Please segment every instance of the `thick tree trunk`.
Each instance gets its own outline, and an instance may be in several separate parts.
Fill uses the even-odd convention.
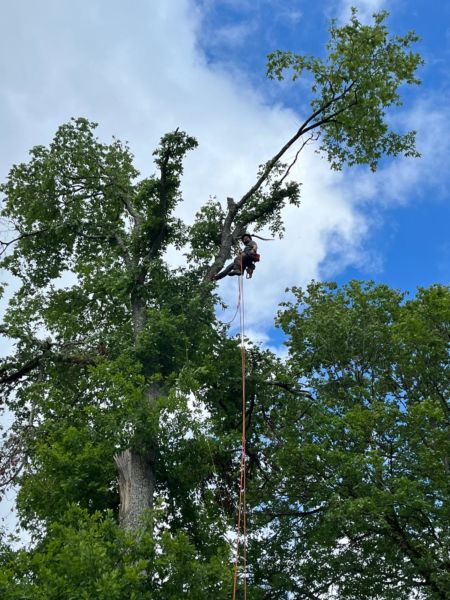
[[[113,458],[114,459],[119,471],[120,507],[119,517],[121,526],[127,530],[137,530],[142,524],[142,520],[146,510],[151,509],[153,505],[153,497],[155,486],[155,479],[152,461],[150,456],[143,456],[130,449],[128,449]]]
[[[155,466],[157,455],[156,440],[149,440],[147,453],[138,452],[130,448],[115,456],[114,459],[119,471],[119,482],[120,502],[119,519],[121,527],[127,530],[137,530],[142,523],[145,512],[153,507],[153,498],[155,487]],[[150,410],[161,393],[159,385],[153,384],[147,388],[146,399]]]
[[[127,449],[114,457],[115,462],[119,472],[119,484],[120,500],[119,521],[122,528],[137,531],[142,526],[145,512],[153,507],[153,498],[155,487],[155,465],[157,452],[155,440],[148,440],[146,453],[138,452],[132,448]],[[136,342],[145,328],[146,318],[146,305],[138,293],[131,301],[134,336]],[[149,411],[153,408],[157,399],[161,393],[160,385],[152,384],[147,389],[143,401],[148,403]]]

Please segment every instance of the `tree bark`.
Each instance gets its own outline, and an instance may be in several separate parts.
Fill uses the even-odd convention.
[[[114,460],[119,472],[119,487],[120,499],[119,520],[121,527],[127,530],[138,530],[142,524],[146,511],[153,508],[153,503],[156,479],[155,466],[157,454],[156,441],[151,439],[147,451],[143,453],[130,448],[115,456]],[[161,393],[160,386],[153,384],[147,388],[146,400],[151,408]]]
[[[114,460],[119,472],[119,488],[120,498],[119,521],[121,527],[126,530],[138,532],[143,524],[146,511],[152,509],[156,478],[155,467],[157,451],[156,446],[156,440],[149,440],[146,451],[137,451],[131,447],[114,456]],[[139,286],[143,284],[143,277],[141,273],[142,281],[138,282],[138,289],[131,299],[132,318],[135,344],[145,328],[146,320],[146,306],[139,289]],[[157,399],[161,394],[161,387],[156,384],[150,384],[147,388],[143,399],[148,405],[149,411],[153,408]]]
[[[127,530],[138,530],[142,524],[145,511],[153,508],[153,497],[155,486],[155,477],[151,457],[150,455],[146,456],[140,455],[129,448],[114,457],[114,459],[119,471],[120,504],[119,519],[121,527]]]

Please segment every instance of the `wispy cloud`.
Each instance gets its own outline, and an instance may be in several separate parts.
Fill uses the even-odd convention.
[[[210,42],[215,45],[238,47],[244,45],[248,38],[257,28],[256,23],[251,21],[248,21],[221,27],[214,31],[214,39]]]
[[[331,15],[337,18],[339,22],[347,22],[351,14],[351,8],[354,7],[358,9],[358,17],[361,21],[366,22],[370,21],[373,14],[374,13],[386,8],[388,3],[387,0],[332,0],[327,9]]]

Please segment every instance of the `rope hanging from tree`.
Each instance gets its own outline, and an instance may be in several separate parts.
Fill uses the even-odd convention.
[[[241,359],[242,381],[242,423],[241,446],[241,455],[239,486],[238,509],[236,531],[236,550],[233,573],[233,592],[232,599],[236,600],[236,596],[238,580],[239,560],[241,556],[241,546],[242,548],[242,570],[244,594],[244,600],[247,600],[247,533],[246,510],[246,384],[246,358],[244,334],[245,330],[244,282],[243,276],[239,276],[239,293],[238,304],[240,316],[240,337]],[[242,256],[241,258],[241,270],[243,274]],[[241,541],[241,533],[242,535],[242,544]]]

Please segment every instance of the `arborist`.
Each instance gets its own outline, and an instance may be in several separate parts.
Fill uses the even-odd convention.
[[[257,246],[256,242],[252,240],[252,236],[248,233],[244,233],[241,238],[244,245],[244,250],[240,251],[232,263],[231,263],[221,272],[214,276],[214,280],[219,280],[226,276],[242,275],[245,270],[247,274],[247,278],[251,278],[255,269],[255,262],[260,261],[260,256],[257,252]]]

